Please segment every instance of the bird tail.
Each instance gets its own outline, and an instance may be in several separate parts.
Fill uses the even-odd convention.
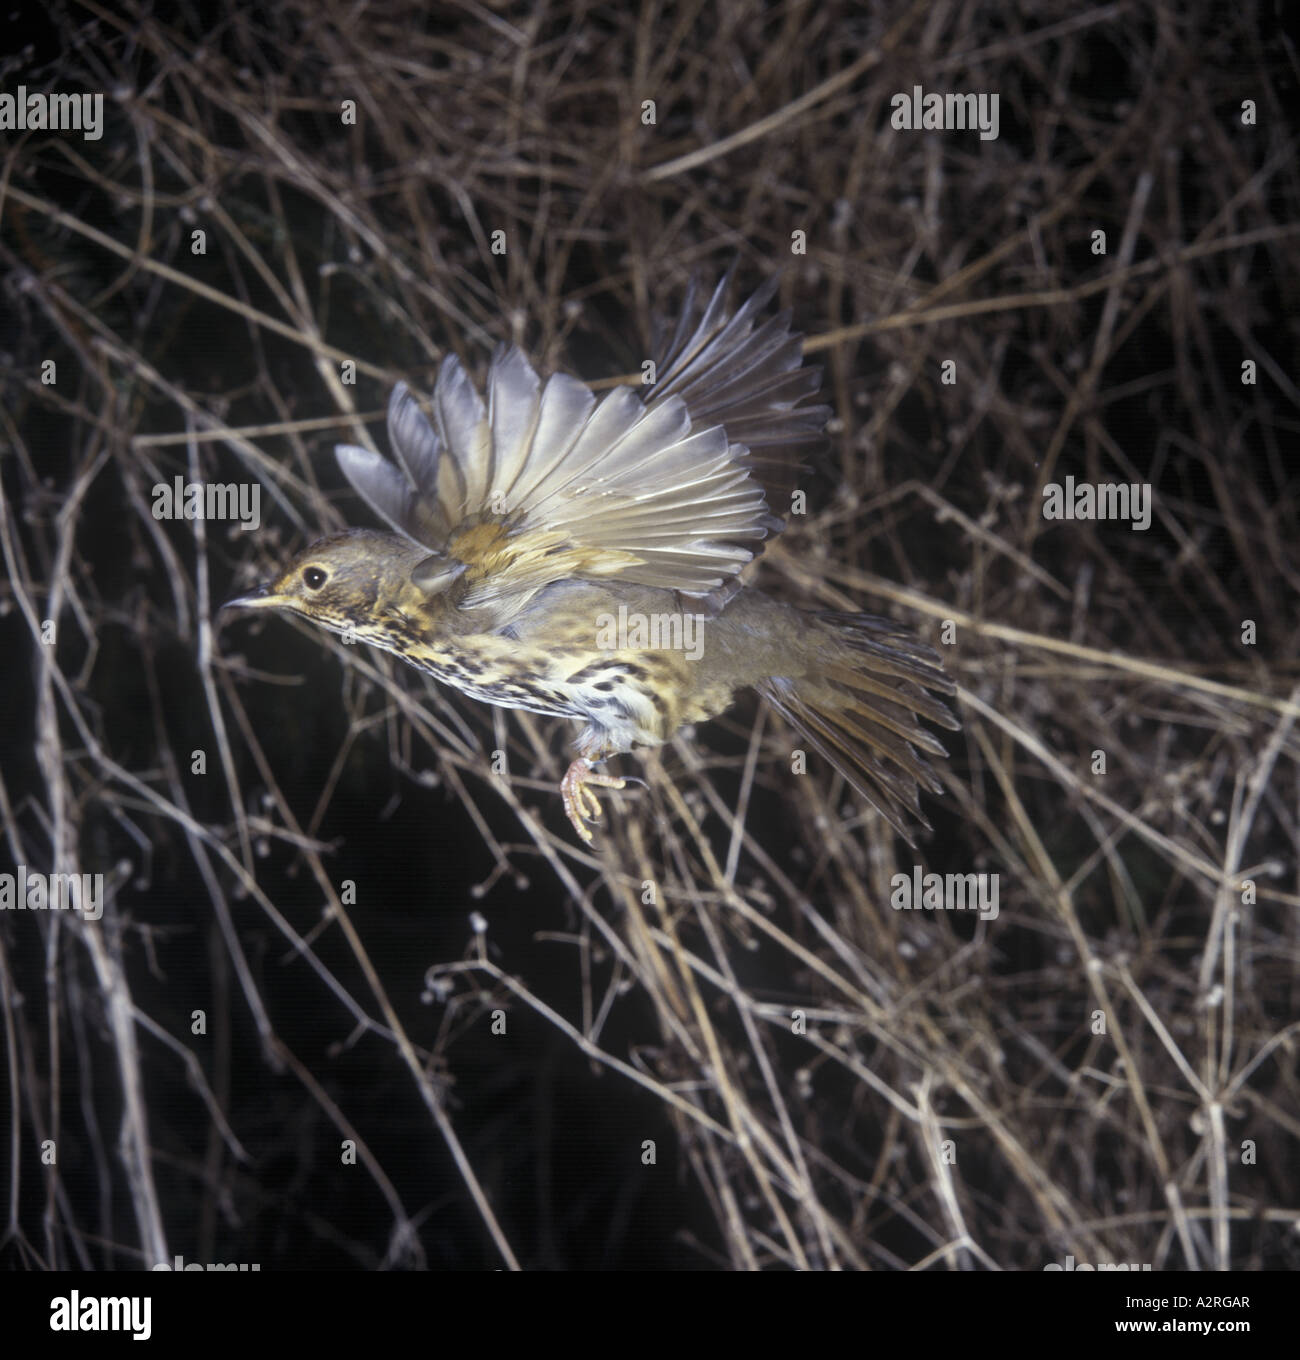
[[[930,828],[919,807],[918,785],[936,794],[944,791],[936,772],[923,753],[946,758],[946,748],[916,720],[920,716],[950,730],[959,730],[960,723],[934,694],[953,695],[957,687],[942,671],[939,654],[892,620],[867,614],[824,611],[810,616],[832,643],[804,676],[767,678],[756,687],[780,714],[913,846],[910,819]]]

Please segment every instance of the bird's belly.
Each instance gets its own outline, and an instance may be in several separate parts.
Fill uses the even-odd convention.
[[[700,687],[693,691],[681,706],[680,723],[694,723],[706,721],[725,712],[731,705],[736,691],[729,683],[720,682]]]
[[[435,649],[427,646],[406,658],[437,679],[482,702],[547,715],[582,719],[607,735],[611,748],[626,750],[635,745],[657,745],[669,739],[683,722],[698,721],[722,711],[730,701],[730,687],[714,685],[696,694],[694,666],[679,652],[631,650],[599,650],[560,645],[546,648],[498,635],[475,635]]]
[[[502,707],[524,710],[546,716],[585,717],[587,712],[580,705],[580,696],[548,680],[542,675],[533,676],[512,672],[508,674],[489,675],[458,662],[434,662],[422,659],[414,662],[420,669],[442,683],[450,685],[473,699]]]

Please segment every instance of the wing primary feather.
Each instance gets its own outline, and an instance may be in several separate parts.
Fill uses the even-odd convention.
[[[463,607],[493,607],[504,619],[547,583],[567,577],[626,580],[720,601],[739,587],[738,574],[781,526],[764,486],[788,488],[801,466],[789,450],[814,441],[830,410],[801,404],[819,386],[819,370],[802,367],[802,345],[787,312],[762,318],[779,282],[773,275],[732,312],[727,306],[735,265],[707,295],[693,279],[674,327],[654,318],[658,384],[647,394],[619,387],[599,399],[584,383],[559,373],[543,381],[518,347],[500,347],[492,358],[482,396],[455,353],[441,361],[427,417],[404,383],[396,385],[387,410],[392,462],[362,447],[341,444],[336,454],[347,479],[375,513],[400,533],[432,549],[421,576],[436,584],[446,577],[439,553],[449,553],[447,571],[462,571]]]

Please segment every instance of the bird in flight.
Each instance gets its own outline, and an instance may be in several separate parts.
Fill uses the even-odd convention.
[[[600,397],[574,377],[558,372],[543,382],[517,346],[496,351],[481,396],[457,356],[442,360],[426,414],[404,383],[394,387],[386,418],[392,462],[367,447],[337,445],[336,458],[352,486],[388,529],[352,529],[313,542],[274,579],[225,607],[291,610],[332,631],[376,645],[482,702],[579,720],[575,757],[559,785],[565,812],[583,842],[602,810],[593,788],[621,789],[626,781],[595,768],[610,757],[667,742],[683,727],[724,713],[740,690],[752,687],[911,844],[910,819],[922,823],[917,785],[943,792],[927,755],[947,754],[919,717],[953,730],[960,726],[937,695],[955,693],[933,650],[892,620],[867,614],[802,610],[741,583],[741,571],[785,525],[777,514],[802,468],[796,452],[817,442],[830,412],[825,405],[800,405],[820,387],[820,370],[802,365],[802,336],[790,329],[790,313],[763,316],[778,281],[773,277],[734,311],[727,305],[730,275],[706,298],[692,284],[675,325],[656,324],[653,381],[643,392],[621,386]]]

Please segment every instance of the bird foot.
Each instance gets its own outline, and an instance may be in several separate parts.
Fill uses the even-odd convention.
[[[619,790],[626,787],[627,779],[594,772],[590,761],[580,757],[572,762],[561,781],[560,789],[566,814],[581,839],[589,845],[593,840],[593,834],[585,822],[602,818],[602,808],[590,786]]]

